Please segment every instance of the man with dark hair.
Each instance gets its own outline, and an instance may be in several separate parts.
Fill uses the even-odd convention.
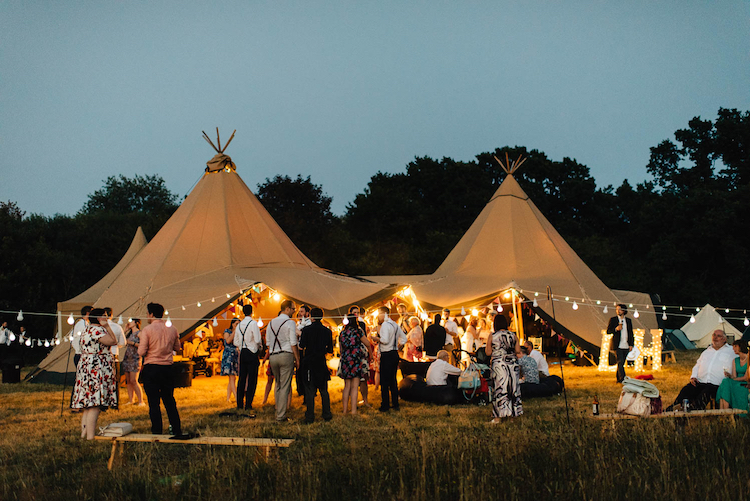
[[[243,409],[243,402],[245,410],[252,410],[252,404],[257,386],[258,370],[260,363],[258,355],[262,342],[259,328],[257,323],[252,317],[254,307],[250,304],[245,304],[242,309],[245,316],[235,329],[233,343],[240,350],[239,359],[239,375],[237,383],[237,409]]]
[[[270,365],[276,382],[275,393],[276,422],[283,422],[290,421],[287,417],[288,400],[291,387],[292,378],[295,366],[299,368],[299,354],[297,344],[296,324],[291,319],[296,307],[292,300],[286,300],[281,303],[279,316],[270,321],[266,331],[266,343],[268,347]]]
[[[611,349],[615,349],[618,365],[616,374],[617,382],[621,383],[624,379],[626,375],[624,367],[628,353],[633,349],[634,343],[634,336],[632,324],[632,320],[626,317],[627,313],[627,307],[623,304],[618,304],[616,308],[617,316],[610,318],[606,333],[613,335]]]
[[[380,366],[381,380],[381,401],[380,412],[387,412],[390,404],[394,410],[399,410],[398,388],[396,374],[398,369],[399,351],[406,342],[406,335],[390,317],[390,309],[386,306],[381,306],[378,311],[378,325],[376,339],[380,342],[381,360]]]
[[[74,359],[74,364],[77,368],[81,355],[81,349],[80,338],[82,334],[86,329],[89,323],[89,313],[93,310],[93,306],[84,306],[81,310],[81,318],[76,323],[73,329],[71,344],[75,352]]]
[[[430,360],[435,360],[437,355],[438,351],[442,350],[444,346],[452,342],[452,338],[447,334],[446,330],[441,324],[441,314],[435,314],[433,323],[429,326],[427,328],[424,334],[424,347],[425,353]]]
[[[148,303],[147,308],[149,325],[140,331],[138,353],[143,359],[143,367],[141,373],[140,380],[143,385],[149,405],[149,415],[151,422],[151,433],[156,434],[162,434],[163,428],[160,406],[160,401],[163,402],[174,435],[182,435],[181,423],[174,396],[173,352],[181,350],[181,346],[178,331],[174,326],[167,327],[163,320],[164,307],[157,303]]]
[[[409,320],[410,316],[408,312],[407,307],[405,303],[400,303],[397,305],[397,309],[399,316],[397,324],[405,333],[409,332],[410,328]]]
[[[303,382],[306,410],[304,423],[314,423],[314,409],[316,392],[320,391],[322,408],[322,418],[327,421],[332,419],[329,396],[327,386],[330,376],[326,361],[326,355],[333,353],[332,331],[322,324],[323,312],[319,307],[311,310],[312,321],[310,325],[303,328],[299,342],[299,347],[302,351],[299,373]]]

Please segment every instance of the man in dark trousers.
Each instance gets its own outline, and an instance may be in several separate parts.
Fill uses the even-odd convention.
[[[253,306],[249,304],[243,306],[244,319],[235,328],[233,344],[240,350],[239,357],[239,375],[237,383],[237,409],[252,410],[252,405],[257,386],[258,372],[260,362],[258,354],[262,344],[260,332],[257,322],[252,318]]]
[[[180,419],[173,393],[175,385],[173,366],[173,352],[181,350],[181,346],[178,331],[174,326],[167,327],[163,319],[164,307],[156,303],[148,303],[147,308],[149,325],[142,329],[139,335],[140,339],[138,353],[143,359],[143,365],[139,381],[143,384],[148,401],[151,424],[151,433],[156,434],[162,434],[163,427],[159,401],[163,402],[172,430],[172,434],[178,436],[182,435]]]
[[[406,335],[390,317],[390,309],[386,306],[380,306],[378,312],[378,334],[374,337],[379,343],[381,354],[380,372],[381,376],[381,405],[379,409],[382,412],[388,412],[391,406],[395,411],[400,409],[398,393],[397,374],[399,359],[399,351],[406,342]]]
[[[430,360],[436,360],[438,351],[442,350],[445,345],[453,342],[452,339],[441,324],[442,319],[440,314],[435,314],[433,325],[428,326],[424,334],[423,342],[425,353]]]
[[[330,421],[332,417],[330,402],[327,386],[330,376],[326,361],[326,354],[333,354],[332,331],[322,324],[323,311],[319,308],[313,308],[310,312],[312,323],[302,329],[298,345],[302,353],[299,372],[302,380],[305,393],[305,400],[306,410],[304,423],[314,423],[314,414],[315,396],[320,391],[322,408],[322,416],[325,421]]]
[[[616,374],[617,382],[621,383],[624,379],[626,375],[624,366],[629,352],[633,349],[634,343],[634,338],[632,320],[626,317],[627,313],[627,307],[623,304],[619,304],[616,308],[617,316],[611,318],[607,328],[607,333],[613,335],[611,347],[616,353],[618,366]]]

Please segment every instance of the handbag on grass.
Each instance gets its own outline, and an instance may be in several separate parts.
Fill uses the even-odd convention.
[[[474,389],[480,386],[480,381],[479,372],[472,366],[461,372],[458,379],[458,389]]]
[[[132,424],[122,422],[124,423],[112,423],[103,428],[100,428],[100,435],[108,437],[119,437],[124,436],[132,432],[133,428]]]
[[[618,413],[644,417],[648,417],[651,413],[651,399],[639,393],[635,393],[624,390],[621,393],[617,408]]]

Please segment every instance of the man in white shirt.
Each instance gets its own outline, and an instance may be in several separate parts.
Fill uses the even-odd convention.
[[[237,383],[237,409],[252,410],[252,405],[257,385],[258,370],[260,363],[258,354],[262,342],[259,328],[257,322],[252,318],[253,310],[252,305],[248,304],[242,307],[245,318],[235,327],[233,343],[239,350],[239,375]]]
[[[458,333],[458,325],[456,321],[451,318],[451,314],[449,308],[443,309],[444,327],[449,338],[446,339],[446,345],[452,345],[448,347],[450,348],[449,354],[452,354],[452,350],[456,348],[461,348],[460,337]]]
[[[81,317],[74,326],[72,336],[71,344],[75,352],[74,359],[74,364],[76,369],[81,356],[81,346],[80,342],[81,336],[88,326],[89,322],[89,314],[93,308],[92,306],[84,306],[81,310]]]
[[[428,386],[444,386],[448,385],[448,375],[461,375],[461,370],[449,363],[449,353],[444,350],[440,350],[437,355],[437,359],[429,366],[426,376],[426,382]]]
[[[391,405],[394,410],[399,410],[398,389],[396,374],[398,369],[399,351],[406,342],[406,335],[396,323],[390,317],[390,308],[381,305],[378,312],[378,334],[374,337],[379,342],[381,354],[380,370],[381,378],[381,405],[379,409],[382,412],[388,412]]]
[[[291,318],[296,308],[294,302],[285,299],[280,306],[281,312],[279,316],[270,321],[266,331],[266,341],[268,346],[270,366],[276,381],[275,396],[276,422],[282,422],[290,421],[286,415],[292,378],[295,366],[299,368],[299,354],[297,343],[296,325]]]
[[[721,330],[715,330],[712,335],[712,344],[701,354],[692,371],[689,384],[682,388],[674,403],[665,410],[683,410],[682,405],[684,398],[689,401],[690,410],[697,409],[705,409],[708,402],[715,398],[718,388],[725,376],[724,371],[731,372],[734,360],[737,356],[731,346],[727,344],[726,334]]]
[[[616,308],[617,316],[610,318],[606,333],[613,335],[611,347],[616,352],[618,365],[616,376],[617,382],[621,383],[624,379],[626,375],[624,367],[628,353],[633,349],[634,343],[634,335],[633,331],[632,320],[626,317],[627,313],[627,307],[623,304],[618,304]]]
[[[4,360],[8,355],[8,353],[12,340],[11,336],[12,332],[8,328],[8,322],[4,320],[0,326],[0,360]]]
[[[527,341],[523,344],[528,348],[529,352],[529,356],[536,361],[539,374],[540,378],[549,376],[549,369],[548,364],[545,358],[539,351],[535,350],[531,341]]]

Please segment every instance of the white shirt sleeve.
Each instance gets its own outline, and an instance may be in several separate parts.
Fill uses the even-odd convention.
[[[239,349],[241,349],[242,345],[242,335],[240,329],[241,322],[240,321],[235,328],[234,332],[233,345]]]
[[[260,334],[260,330],[256,321],[253,321],[250,326],[252,334],[251,343],[254,343],[256,348],[256,353],[260,349],[262,342],[261,336]]]

